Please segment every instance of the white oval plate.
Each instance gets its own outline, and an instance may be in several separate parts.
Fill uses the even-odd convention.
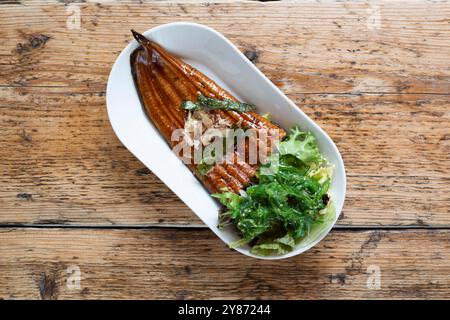
[[[313,238],[302,242],[296,249],[286,255],[262,257],[252,254],[247,246],[235,249],[246,255],[262,259],[280,259],[300,254],[317,244],[333,227],[343,207],[346,188],[346,179],[343,161],[337,148],[328,135],[290,100],[226,38],[215,30],[200,24],[179,22],[162,25],[146,31],[144,35],[160,44],[167,50],[193,66],[211,78],[241,101],[254,104],[260,114],[270,113],[275,122],[287,130],[298,124],[304,130],[313,132],[317,139],[322,153],[336,168],[330,191],[336,210],[336,216],[333,222]],[[107,85],[107,109],[109,118],[114,131],[122,143],[181,199],[215,234],[227,244],[238,240],[238,235],[232,231],[217,229],[219,205],[183,163],[175,155],[154,126],[145,115],[135,88],[130,69],[130,53],[139,46],[134,39],[120,54],[112,68]]]

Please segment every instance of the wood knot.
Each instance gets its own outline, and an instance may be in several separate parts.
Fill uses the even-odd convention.
[[[252,48],[245,48],[243,52],[246,57],[253,63],[257,63],[259,58],[260,53],[256,48],[250,47]]]
[[[57,286],[55,278],[51,276],[44,274],[41,278],[39,282],[39,292],[42,300],[52,300],[57,298]]]
[[[33,200],[32,199],[32,195],[28,193],[18,193],[16,196],[17,198],[29,201]]]
[[[49,36],[42,34],[32,34],[28,36],[26,41],[22,43],[18,43],[16,47],[16,52],[20,54],[23,54],[28,53],[35,49],[41,48],[42,47],[51,39],[50,36]]]
[[[151,172],[148,168],[145,167],[135,170],[135,174],[138,176],[145,176],[151,174]]]
[[[336,274],[332,274],[328,276],[330,283],[335,284],[345,285],[347,276],[345,273],[338,273]]]

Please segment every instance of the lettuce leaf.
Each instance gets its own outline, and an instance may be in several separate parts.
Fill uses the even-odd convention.
[[[285,141],[280,142],[278,148],[280,155],[293,155],[307,165],[312,166],[312,165],[317,166],[321,164],[324,160],[319,150],[316,140],[314,136],[311,132],[306,132],[300,131],[299,127],[294,127],[289,135]]]
[[[327,193],[331,183],[333,167],[327,165],[326,161],[321,155],[315,137],[310,132],[302,132],[297,126],[291,132],[287,139],[279,144],[279,154],[261,167],[257,174],[257,183],[248,187],[245,193],[239,195],[227,190],[213,196],[219,199],[226,209],[219,214],[219,227],[224,227],[231,222],[235,225],[243,238],[232,244],[233,248],[247,243],[252,247],[251,251],[256,254],[263,255],[284,254],[292,250],[303,241],[314,240],[329,224],[335,216],[334,208]],[[275,171],[265,171],[269,167],[277,167]],[[272,162],[276,161],[276,166]]]
[[[293,250],[296,244],[295,240],[291,234],[287,233],[287,234],[279,238],[273,240],[265,241],[264,240],[252,247],[251,252],[255,254],[265,256],[272,255],[276,254],[277,255],[285,254]]]

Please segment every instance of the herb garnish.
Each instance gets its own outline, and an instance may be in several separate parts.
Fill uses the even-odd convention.
[[[181,105],[182,109],[193,111],[194,110],[202,110],[206,111],[217,110],[229,110],[241,112],[247,112],[255,110],[255,106],[251,104],[244,103],[232,101],[227,99],[221,100],[216,99],[204,96],[205,95],[199,95],[196,102],[190,101],[183,101]]]

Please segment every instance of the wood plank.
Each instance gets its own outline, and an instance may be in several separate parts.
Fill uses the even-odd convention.
[[[45,2],[31,1],[24,5],[4,4],[0,13],[0,31],[3,41],[0,51],[0,85],[63,86],[90,88],[97,91],[103,91],[112,63],[125,44],[131,40],[129,29],[146,30],[159,24],[177,21],[193,21],[207,24],[222,32],[242,49],[275,82],[289,92],[353,93],[366,92],[411,93],[450,93],[450,69],[448,56],[450,48],[450,6],[448,2],[410,1],[391,1],[371,4],[367,1],[284,2],[202,3],[81,3],[81,30],[68,30],[66,23],[71,12],[64,3],[46,5]]]
[[[303,255],[280,261],[264,261],[246,257],[229,249],[208,230],[161,230],[155,229],[129,230],[29,229],[0,229],[0,298],[11,299],[25,298],[30,299],[106,298],[159,299],[214,299],[218,298],[247,299],[302,299],[387,298],[391,299],[440,298],[450,299],[450,230],[384,231],[334,231],[319,245]],[[68,269],[81,271],[80,288],[73,287],[76,283],[70,279],[68,288]],[[380,288],[376,288],[369,277],[378,267],[380,272]]]
[[[417,78],[411,62],[425,73],[434,86],[422,85],[420,90],[396,88],[395,92],[448,92],[448,59],[441,59],[439,55],[448,52],[448,42],[443,32],[428,33],[432,29],[447,30],[447,4],[431,4],[423,15],[425,2],[382,4],[382,27],[373,34],[362,28],[361,17],[367,14],[367,4],[363,2],[338,3],[250,4],[131,4],[82,4],[83,30],[65,30],[66,6],[44,6],[40,1],[26,1],[19,5],[3,5],[0,22],[5,38],[0,65],[2,85],[41,86],[45,88],[4,88],[2,102],[2,119],[7,129],[2,141],[6,147],[2,151],[3,188],[0,194],[3,211],[0,223],[77,224],[93,225],[115,224],[150,225],[155,224],[200,225],[199,221],[165,186],[124,150],[110,130],[103,107],[104,86],[111,63],[129,37],[126,27],[123,34],[106,35],[114,22],[115,30],[121,30],[125,21],[135,21],[145,29],[155,24],[192,16],[195,20],[208,23],[222,31],[234,41],[296,102],[327,130],[343,151],[349,175],[349,195],[341,225],[362,225],[449,226],[447,189],[449,184],[448,149],[448,97],[436,95],[399,95],[359,97],[342,95],[302,96],[301,92],[343,92],[389,91],[382,85],[371,88],[371,81],[379,78],[368,78],[351,90],[341,87],[347,71],[357,69],[370,76],[376,70],[391,70],[387,76],[400,76],[391,63],[386,63],[383,69],[372,61],[396,60],[404,70],[399,82]],[[426,41],[418,42],[420,59],[398,50],[410,39],[426,35]],[[329,63],[336,65],[338,59],[356,55],[362,59],[329,74],[321,69]],[[405,36],[395,47],[390,43],[379,43],[380,37],[390,40],[398,31]],[[256,11],[266,18],[257,23],[258,28],[246,25],[254,23]],[[108,46],[99,43],[98,34],[108,38]],[[325,50],[331,36],[336,50]],[[395,12],[401,7],[405,17],[399,21]],[[131,18],[111,21],[112,17],[125,14]],[[240,31],[243,27],[251,31],[245,39]],[[375,45],[383,45],[383,50],[367,50]],[[22,24],[20,18],[11,19],[18,14],[28,21]],[[339,46],[352,43],[347,51]],[[44,86],[65,86],[62,89]],[[353,80],[361,75],[351,74]],[[285,25],[293,26],[283,31]],[[142,19],[131,19],[139,15]]]
[[[14,88],[0,88],[0,122],[4,132],[0,137],[0,182],[2,186],[0,190],[0,224],[21,224],[128,225],[201,225],[200,221],[172,192],[125,149],[114,135],[107,119],[103,92],[91,93],[68,88],[18,87]],[[349,181],[344,215],[338,224],[345,226],[449,226],[450,147],[448,126],[450,115],[450,95],[403,95],[338,95],[292,94],[288,96],[330,134],[343,154]]]

